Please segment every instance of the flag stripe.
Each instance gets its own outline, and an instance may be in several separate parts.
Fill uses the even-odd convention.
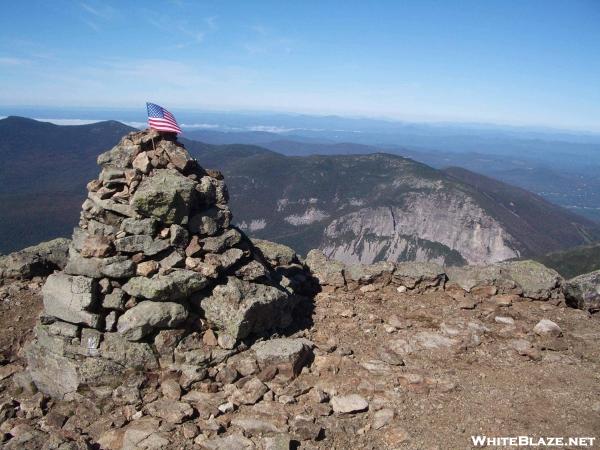
[[[160,106],[152,103],[147,103],[148,121],[149,126],[155,130],[179,133],[182,132],[173,114]]]

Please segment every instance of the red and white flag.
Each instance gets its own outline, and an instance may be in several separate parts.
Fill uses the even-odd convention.
[[[148,123],[151,128],[159,131],[179,133],[183,133],[175,118],[170,112],[158,105],[151,103],[147,103]]]

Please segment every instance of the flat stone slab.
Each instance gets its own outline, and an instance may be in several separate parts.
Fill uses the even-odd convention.
[[[83,324],[96,329],[100,324],[100,316],[87,310],[94,306],[97,300],[97,284],[94,279],[82,276],[73,276],[58,272],[48,277],[42,289],[44,307],[47,314],[58,318],[64,321],[76,324]]]
[[[289,376],[294,376],[298,375],[303,366],[307,363],[310,356],[310,350],[304,339],[297,339],[281,338],[256,343],[252,347],[255,353],[258,364],[261,369],[269,367],[276,367],[282,372]]]
[[[176,300],[187,297],[207,286],[209,282],[206,278],[197,272],[186,270],[176,270],[166,275],[158,275],[153,278],[141,277],[134,277],[124,284],[122,288],[126,293],[134,297],[147,299],[157,301],[169,301]]]
[[[178,303],[168,302],[160,302],[144,301],[129,309],[118,319],[117,330],[125,339],[132,341],[138,341],[157,328],[166,328],[173,327],[182,323],[187,317],[188,313],[184,306]]]
[[[334,396],[331,401],[331,405],[334,412],[341,414],[345,414],[356,413],[368,410],[369,406],[368,402],[361,396],[357,394],[349,394],[351,395],[339,396]]]

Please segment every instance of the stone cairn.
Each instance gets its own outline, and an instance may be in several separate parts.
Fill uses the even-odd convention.
[[[277,273],[253,243],[231,224],[232,215],[227,205],[228,192],[220,172],[201,168],[173,135],[148,130],[128,134],[114,148],[98,157],[100,177],[88,183],[88,196],[83,204],[79,226],[74,231],[66,268],[49,276],[42,290],[44,310],[35,329],[35,338],[26,350],[29,371],[39,390],[61,399],[82,387],[117,382],[125,371],[167,368],[180,371],[189,382],[202,378],[208,366],[220,362],[245,345],[242,339],[289,326],[298,297],[293,291],[294,281]]]

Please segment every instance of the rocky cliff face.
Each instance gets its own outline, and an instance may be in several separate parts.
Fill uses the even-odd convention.
[[[504,229],[500,223],[489,215],[470,198],[459,191],[450,193],[442,188],[426,193],[412,192],[405,195],[403,205],[399,207],[367,207],[340,217],[331,222],[325,230],[323,242],[320,247],[328,256],[344,262],[369,264],[378,261],[432,261],[444,264],[460,263],[477,264],[501,261],[519,256],[515,239]]]
[[[254,147],[235,146],[214,148],[205,146],[192,148],[212,164],[222,167],[232,187],[232,204],[236,210],[237,223],[253,236],[282,242],[305,254],[312,248],[319,248],[329,256],[345,262],[371,263],[378,261],[433,261],[445,264],[480,264],[539,254],[546,249],[592,240],[600,236],[598,226],[549,204],[531,193],[482,177],[474,179],[451,172],[439,171],[405,158],[383,154],[340,156],[286,157]]]

